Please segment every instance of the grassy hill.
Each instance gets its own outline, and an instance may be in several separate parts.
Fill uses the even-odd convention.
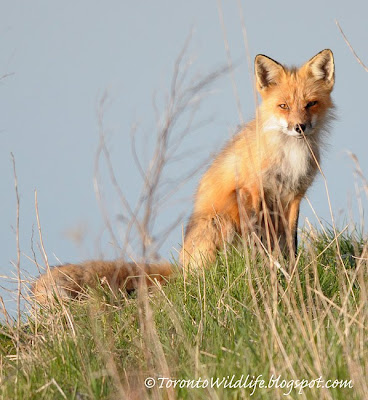
[[[286,261],[255,251],[230,249],[225,255],[221,254],[211,268],[185,278],[180,275],[165,286],[148,295],[143,290],[138,294],[117,296],[102,288],[92,293],[87,301],[60,303],[47,309],[34,309],[22,322],[19,331],[13,323],[1,325],[0,353],[2,368],[0,391],[2,399],[175,399],[362,399],[368,399],[368,343],[367,339],[368,293],[367,249],[362,240],[343,233],[336,239],[332,233],[313,233],[305,234],[295,266],[288,265]],[[339,383],[344,380],[349,387],[341,388]],[[149,390],[144,383],[155,386]],[[336,388],[326,388],[333,383]]]

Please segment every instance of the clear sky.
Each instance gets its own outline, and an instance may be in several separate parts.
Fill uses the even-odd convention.
[[[0,256],[0,275],[11,275],[14,271],[11,261],[16,260],[15,220],[16,206],[11,157],[12,151],[16,161],[20,198],[20,226],[21,268],[27,275],[37,275],[37,269],[27,256],[32,257],[32,236],[37,259],[43,264],[39,249],[33,191],[38,191],[38,204],[45,246],[51,266],[62,262],[76,262],[97,257],[114,258],[115,253],[97,202],[93,185],[94,166],[98,144],[98,102],[105,90],[110,94],[104,121],[108,144],[118,181],[133,205],[139,193],[141,180],[131,154],[130,137],[131,126],[136,122],[142,139],[137,141],[146,163],[157,127],[152,98],[156,92],[160,108],[171,79],[174,63],[189,33],[193,32],[187,55],[194,60],[190,70],[192,76],[207,74],[227,63],[223,32],[219,17],[219,2],[206,0],[168,1],[103,1],[89,0],[56,2],[3,0],[0,18],[0,76],[11,74],[0,81]],[[367,102],[368,75],[353,57],[334,22],[338,20],[358,54],[368,63],[368,3],[364,1],[269,1],[241,1],[248,38],[250,57],[263,53],[285,64],[301,64],[324,48],[331,48],[335,54],[336,78],[334,97],[337,108],[337,119],[332,128],[323,167],[329,186],[332,208],[341,227],[348,216],[349,206],[357,210],[353,163],[347,154],[349,150],[358,156],[363,170],[368,176]],[[211,86],[212,92],[203,102],[197,116],[197,122],[210,118],[211,122],[189,136],[182,151],[190,149],[192,155],[175,164],[168,173],[172,179],[210,154],[220,149],[240,122],[231,80],[228,74]],[[234,74],[244,120],[248,120],[254,116],[254,100],[244,44],[238,1],[222,1],[224,24],[232,58],[238,66]],[[183,225],[191,211],[193,193],[200,177],[198,173],[181,191],[173,202],[162,208],[156,231],[172,222],[184,211]],[[117,236],[121,237],[123,226],[119,217],[122,213],[120,202],[105,170],[101,175],[106,208]],[[328,224],[331,220],[323,180],[319,178],[308,195],[317,214]],[[165,242],[159,254],[167,259],[181,240],[180,223]],[[314,215],[305,201],[302,207],[301,223]],[[77,231],[82,233],[80,242],[74,240]],[[4,288],[0,289],[5,298],[10,298]],[[10,287],[4,280],[1,285]],[[355,221],[360,219],[355,211]]]

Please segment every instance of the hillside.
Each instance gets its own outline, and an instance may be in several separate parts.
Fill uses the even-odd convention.
[[[12,321],[2,326],[0,344],[2,371],[0,392],[2,399],[159,399],[163,398],[212,399],[366,399],[368,395],[367,323],[368,309],[367,250],[362,239],[343,232],[336,237],[330,232],[318,233],[313,230],[304,233],[296,266],[291,271],[284,259],[277,260],[263,252],[230,249],[226,255],[219,255],[215,264],[202,273],[185,278],[180,276],[147,296],[144,290],[140,294],[116,296],[101,288],[85,301],[58,304],[48,309],[35,309],[28,315],[24,315],[19,332]],[[340,380],[353,387],[339,388]],[[320,388],[328,382],[337,388]]]

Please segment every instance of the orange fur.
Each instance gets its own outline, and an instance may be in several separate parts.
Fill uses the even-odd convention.
[[[39,277],[32,287],[32,291],[36,299],[39,303],[46,303],[52,301],[55,296],[75,298],[79,296],[86,287],[95,288],[99,282],[110,287],[114,292],[121,288],[130,291],[138,288],[143,277],[148,286],[153,286],[156,281],[160,283],[165,283],[167,279],[173,272],[171,264],[167,263],[156,264],[138,265],[134,263],[128,263],[120,260],[114,261],[107,261],[97,260],[95,261],[88,261],[81,264],[68,264],[58,267],[51,268],[49,271]]]
[[[296,235],[300,203],[317,173],[323,134],[327,127],[333,106],[330,95],[334,84],[334,62],[331,50],[323,50],[301,67],[289,69],[262,54],[255,58],[255,72],[257,88],[262,98],[262,103],[257,112],[257,118],[242,128],[220,153],[201,179],[195,198],[194,209],[188,224],[180,257],[180,264],[184,267],[198,268],[215,258],[217,251],[221,249],[237,235],[249,235],[255,232],[271,249],[280,248],[294,254],[297,246]],[[55,268],[40,277],[35,283],[33,290],[38,302],[49,302],[51,290],[59,291],[61,295],[75,297],[85,285],[94,287],[98,280],[104,278],[113,289],[124,287],[129,290],[137,287],[139,274],[151,285],[151,276],[155,275],[161,281],[173,272],[169,264],[153,264],[141,266],[121,261],[110,262],[92,261],[78,265],[67,265]]]
[[[193,266],[201,265],[202,260],[213,261],[217,250],[223,248],[224,242],[232,238],[235,234],[246,235],[253,232],[259,233],[263,240],[271,235],[271,243],[273,248],[280,246],[282,250],[288,246],[292,255],[296,250],[296,233],[300,202],[313,181],[318,169],[323,132],[328,124],[333,103],[330,96],[334,83],[334,64],[332,52],[325,49],[300,68],[288,69],[266,56],[258,55],[255,60],[256,84],[263,101],[258,110],[258,118],[252,121],[237,134],[218,156],[202,178],[196,196],[193,213],[189,222],[181,255],[181,263],[187,266],[191,259]]]

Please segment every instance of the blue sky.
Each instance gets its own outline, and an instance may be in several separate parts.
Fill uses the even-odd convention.
[[[0,81],[0,191],[1,197],[0,222],[0,275],[10,275],[14,269],[10,261],[16,260],[15,221],[16,204],[10,152],[15,155],[20,197],[20,224],[21,268],[27,274],[35,276],[38,270],[26,256],[32,257],[32,241],[38,260],[42,264],[38,243],[34,196],[36,190],[45,246],[51,266],[62,262],[75,262],[97,257],[114,258],[116,253],[96,199],[93,183],[96,154],[99,139],[97,110],[100,98],[106,90],[109,98],[104,117],[107,142],[118,181],[132,205],[136,200],[140,191],[141,180],[131,154],[130,129],[137,122],[139,135],[138,144],[143,163],[147,162],[156,130],[156,122],[152,99],[156,93],[158,107],[162,107],[171,78],[175,60],[191,31],[192,37],[186,56],[193,61],[190,71],[191,76],[205,75],[227,63],[223,32],[219,17],[219,2],[215,1],[92,1],[64,2],[3,0],[0,18],[0,76],[11,74]],[[252,60],[257,53],[263,53],[285,64],[301,64],[324,48],[331,48],[335,54],[336,82],[334,93],[337,118],[332,129],[322,166],[328,182],[333,211],[341,227],[348,218],[349,207],[353,208],[355,221],[359,220],[355,191],[354,166],[347,152],[351,151],[358,156],[363,171],[368,175],[367,132],[366,126],[368,75],[351,54],[335,24],[338,20],[358,54],[368,63],[368,27],[366,20],[368,5],[365,1],[311,1],[307,3],[292,1],[241,2],[249,45],[249,55]],[[212,85],[211,92],[203,101],[197,115],[197,122],[210,119],[210,123],[189,136],[182,148],[193,153],[174,165],[167,175],[173,179],[221,148],[240,122],[230,76],[226,75]],[[248,120],[254,116],[254,100],[244,44],[238,1],[222,1],[222,11],[231,57],[237,64],[234,77],[239,95],[243,119]],[[161,212],[158,218],[157,231],[171,223],[184,211],[183,224],[190,213],[193,195],[200,176],[200,171]],[[106,208],[117,237],[122,237],[121,203],[103,167],[101,177]],[[308,195],[318,216],[328,224],[331,220],[323,180],[319,177]],[[181,227],[180,223],[165,242],[159,254],[167,259],[181,241]],[[302,207],[301,224],[306,216],[314,222],[313,213],[305,201]],[[72,239],[72,232],[82,232],[80,243]],[[0,289],[5,298],[10,298],[4,289]],[[3,286],[10,287],[5,280]]]

